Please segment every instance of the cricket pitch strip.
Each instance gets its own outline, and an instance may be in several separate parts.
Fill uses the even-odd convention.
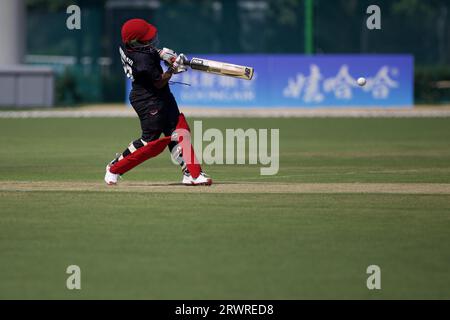
[[[139,192],[143,193],[150,192],[159,193],[157,192],[187,193],[264,193],[313,194],[329,194],[356,193],[365,194],[369,193],[384,194],[446,194],[450,195],[450,184],[440,183],[278,183],[260,182],[256,183],[246,182],[217,182],[210,186],[185,186],[178,183],[171,182],[135,181],[125,181],[115,186],[108,186],[101,182],[56,181],[3,181],[0,185],[0,192],[30,192],[41,191],[64,192]]]

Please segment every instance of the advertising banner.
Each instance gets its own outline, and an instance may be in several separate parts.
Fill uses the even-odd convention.
[[[172,77],[173,82],[182,82],[186,84],[173,83],[170,88],[181,106],[212,107],[297,107],[302,108],[337,107],[373,107],[377,108],[402,107],[412,107],[413,103],[414,61],[411,55],[317,55],[313,56],[291,55],[199,55],[190,56],[196,56],[208,59],[255,67],[255,75],[251,81],[191,70]],[[357,79],[361,77],[366,78],[365,86],[358,86]]]

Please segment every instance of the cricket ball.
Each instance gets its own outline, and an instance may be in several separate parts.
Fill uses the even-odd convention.
[[[366,83],[366,79],[363,77],[361,77],[357,79],[357,82],[359,86],[364,86]]]

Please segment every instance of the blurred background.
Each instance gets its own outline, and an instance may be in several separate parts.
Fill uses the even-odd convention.
[[[158,27],[161,44],[179,52],[205,54],[379,54],[411,54],[414,59],[414,100],[416,104],[444,104],[450,102],[450,2],[446,0],[378,0],[376,4],[382,8],[382,30],[369,30],[366,26],[366,9],[373,1],[355,0],[152,0],[1,0],[2,10],[12,2],[17,6],[23,5],[22,16],[17,16],[23,27],[15,37],[26,34],[24,41],[22,51],[17,56],[17,63],[50,67],[54,74],[54,105],[69,106],[90,103],[124,102],[125,98],[125,81],[117,48],[120,42],[120,29],[123,22],[130,18],[138,17],[146,19]],[[67,8],[71,3],[81,7],[81,30],[66,29]]]

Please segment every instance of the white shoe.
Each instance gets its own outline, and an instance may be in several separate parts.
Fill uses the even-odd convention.
[[[199,185],[208,185],[208,186],[212,184],[212,179],[204,173],[202,171],[197,178],[193,178],[189,172],[189,171],[186,170],[183,175],[183,178],[182,183],[185,185],[194,185],[192,186]]]
[[[104,179],[107,185],[116,185],[120,176],[120,174],[115,174],[110,172],[110,165],[109,163],[106,167],[105,179],[104,177]]]

